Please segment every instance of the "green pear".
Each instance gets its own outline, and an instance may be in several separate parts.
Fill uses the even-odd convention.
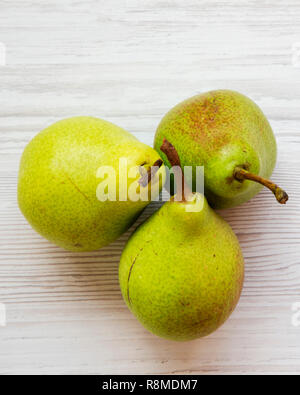
[[[176,199],[177,195],[167,202],[152,216],[135,231],[129,240],[122,254],[119,269],[119,279],[123,297],[130,310],[147,329],[158,336],[177,341],[186,341],[209,335],[224,323],[233,311],[240,297],[244,276],[244,262],[239,243],[230,226],[210,208],[204,196],[199,193],[193,193],[185,186],[183,198]]]
[[[20,163],[18,187],[18,200],[20,209],[33,228],[50,241],[68,250],[75,251],[87,251],[96,250],[117,239],[123,232],[127,230],[150,201],[148,191],[144,199],[129,199],[127,191],[134,189],[142,195],[142,190],[150,190],[144,181],[144,187],[140,181],[148,175],[152,165],[161,165],[162,161],[155,150],[137,140],[133,135],[112,123],[96,118],[83,116],[62,120],[47,128],[34,137],[24,150]],[[151,181],[151,197],[156,196],[162,187],[164,172],[163,165]],[[139,175],[130,179],[129,171],[136,168],[144,171],[143,177]],[[115,178],[104,175],[106,167],[113,171]],[[106,198],[104,191],[110,191]],[[124,181],[128,177],[128,184]],[[126,168],[122,165],[126,162]]]
[[[278,201],[283,204],[287,202],[288,196],[284,191],[268,179],[271,175],[275,166],[277,149],[274,134],[268,121],[261,110],[252,100],[237,92],[226,90],[217,90],[195,96],[182,102],[169,111],[159,124],[154,141],[154,147],[160,153],[166,164],[170,166],[166,157],[160,149],[164,137],[174,145],[178,152],[182,166],[204,166],[204,180],[205,194],[211,206],[215,208],[224,208],[236,206],[249,200],[259,192],[263,185],[269,188],[275,195]],[[186,180],[193,183],[193,190],[195,190],[196,178],[196,172],[194,171],[192,180]]]

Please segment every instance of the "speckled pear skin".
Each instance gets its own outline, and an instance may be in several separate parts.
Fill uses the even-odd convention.
[[[96,250],[117,239],[122,233],[126,231],[149,202],[143,201],[108,201],[102,202],[97,199],[96,193],[97,187],[103,179],[96,177],[98,168],[102,166],[113,166],[118,177],[119,173],[119,158],[123,157],[128,159],[128,168],[132,165],[153,164],[159,157],[156,151],[150,147],[138,141],[133,135],[112,123],[96,118],[83,116],[62,120],[40,132],[25,148],[20,162],[18,188],[18,198],[19,206],[26,219],[36,231],[52,242],[68,250],[75,251],[87,251]],[[157,194],[159,191],[159,183],[157,183]]]
[[[164,153],[160,149],[164,138],[170,141],[178,152],[182,166],[204,166],[205,188],[205,194],[211,206],[215,208],[226,208],[236,206],[249,200],[259,192],[262,186],[254,182],[246,180],[241,183],[233,178],[233,173],[236,166],[240,166],[253,173],[269,179],[276,164],[276,141],[270,125],[260,108],[251,100],[240,93],[228,90],[217,90],[195,96],[177,105],[166,114],[159,125],[155,136],[154,147],[168,166],[170,165]],[[192,185],[195,185],[195,173]]]
[[[119,269],[119,277],[123,297],[131,311],[147,329],[158,336],[177,341],[187,341],[209,335],[224,323],[233,311],[239,299],[243,285],[244,273],[244,265],[242,253],[237,238],[228,224],[208,206],[207,202],[203,195],[197,194],[197,204],[204,204],[201,212],[185,212],[186,203],[175,202],[172,200],[164,204],[157,212],[138,228],[128,241],[121,258]]]

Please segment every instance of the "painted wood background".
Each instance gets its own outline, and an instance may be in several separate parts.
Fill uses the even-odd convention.
[[[73,374],[128,373],[223,373],[300,373],[300,306],[300,221],[300,0],[145,0],[88,0],[84,1],[0,0],[0,302],[6,305],[7,325],[0,328],[0,373],[69,373]],[[131,131],[144,142],[151,144],[156,127],[166,111],[183,99],[195,94],[215,88],[235,89],[248,95],[260,105],[270,120],[276,134],[279,149],[278,162],[273,178],[290,192],[290,200],[285,207],[279,206],[268,191],[264,191],[250,202],[238,208],[221,212],[237,233],[246,259],[246,281],[240,303],[229,321],[218,331],[207,338],[188,343],[175,343],[157,338],[147,332],[128,311],[122,300],[118,284],[117,270],[121,252],[129,232],[112,245],[94,253],[69,253],[50,244],[32,230],[18,210],[16,199],[16,188],[19,159],[25,144],[40,130],[60,118],[83,114],[95,115],[111,121]],[[153,204],[142,217],[148,216],[155,208]]]

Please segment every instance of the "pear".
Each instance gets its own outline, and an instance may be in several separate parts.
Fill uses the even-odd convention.
[[[148,189],[150,181],[152,197],[157,195],[162,187],[164,174],[163,165],[155,175],[151,170],[153,164],[157,169],[163,162],[154,149],[140,142],[130,133],[111,123],[97,118],[83,116],[62,120],[47,128],[34,137],[25,148],[20,162],[18,186],[18,200],[20,209],[33,228],[50,241],[68,250],[75,251],[87,251],[96,250],[112,242],[127,230],[150,201],[149,199],[129,199],[127,193],[130,188],[135,188],[137,192]],[[143,171],[141,175],[132,178],[127,185],[123,181],[129,174],[130,169],[135,167]],[[110,196],[102,198],[97,195],[98,187],[107,180],[107,185],[102,188],[113,192]],[[103,166],[110,167],[115,173],[115,179],[107,177],[99,171]],[[128,171],[121,166],[125,159]],[[114,186],[116,199],[114,197]],[[122,194],[122,199],[118,198]]]
[[[204,180],[205,194],[211,206],[219,209],[237,206],[249,200],[259,192],[263,185],[269,188],[274,194],[279,203],[285,204],[288,199],[288,194],[268,179],[272,174],[276,161],[276,155],[277,149],[274,134],[268,121],[258,106],[251,100],[240,93],[228,90],[217,90],[195,96],[182,102],[169,111],[161,121],[156,132],[154,143],[155,149],[160,153],[166,164],[171,165],[160,149],[164,136],[174,145],[178,152],[182,166],[204,166]],[[192,183],[195,191],[196,173],[194,170],[192,180],[187,179],[188,184]]]
[[[130,310],[147,329],[158,336],[177,341],[186,341],[209,335],[224,323],[233,311],[240,297],[244,276],[244,262],[239,243],[230,226],[210,208],[204,196],[199,193],[192,193],[185,184],[183,194],[175,195],[133,233],[126,246],[121,257],[119,269],[119,279],[123,297]],[[171,166],[179,166],[179,159],[171,156],[172,145],[165,140],[161,151],[167,153]],[[177,170],[176,178],[181,177]]]

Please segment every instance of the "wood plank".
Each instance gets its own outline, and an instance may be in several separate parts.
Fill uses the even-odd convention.
[[[300,373],[300,327],[292,325],[293,307],[300,299],[300,70],[297,50],[300,46],[300,4],[298,0],[231,0],[226,2],[219,0],[160,0],[94,1],[78,2],[74,0],[43,2],[35,0],[3,0],[0,6],[0,41],[6,48],[6,66],[0,66],[0,302],[5,303],[7,311],[7,327],[0,327],[0,373],[116,374],[121,373],[271,374]],[[40,130],[61,118],[84,114],[102,117],[129,130],[145,143],[152,145],[155,130],[161,118],[173,105],[194,94],[216,88],[234,89],[247,94],[259,104],[270,120],[278,141],[278,162],[273,178],[289,192],[290,200],[285,207],[279,206],[268,191],[263,191],[254,199],[238,208],[220,212],[238,235],[246,261],[245,287],[239,305],[228,322],[211,336],[189,343],[176,343],[157,338],[146,331],[129,312],[122,299],[118,283],[118,262],[124,246],[133,229],[160,206],[152,202],[132,229],[111,245],[93,253],[70,253],[50,244],[32,230],[19,211],[16,198],[18,165],[21,153],[28,141]]]

